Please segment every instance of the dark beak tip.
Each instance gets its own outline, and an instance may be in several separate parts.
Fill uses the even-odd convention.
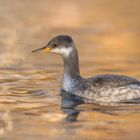
[[[34,50],[32,51],[30,52],[33,53],[37,52],[38,51]]]
[[[31,53],[35,53],[36,51],[37,50],[33,50],[32,52],[31,50]]]
[[[40,52],[41,51],[45,49],[47,47],[41,47],[43,48],[39,48],[32,51],[32,53]]]

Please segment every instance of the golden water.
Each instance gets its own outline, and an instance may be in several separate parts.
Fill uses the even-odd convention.
[[[100,107],[96,105],[81,105],[77,108],[81,111],[77,119],[78,121],[73,123],[64,121],[67,115],[61,108],[61,99],[59,91],[63,70],[63,66],[61,58],[58,55],[41,53],[39,54],[31,54],[32,50],[45,45],[50,38],[58,34],[67,34],[72,36],[76,43],[80,58],[80,62],[81,74],[86,77],[107,73],[122,74],[134,77],[140,80],[140,42],[139,38],[140,32],[139,28],[140,22],[139,13],[140,15],[140,4],[139,0],[119,0],[115,1],[111,0],[73,0],[69,1],[63,0],[38,0],[40,1],[32,0],[28,1],[28,0],[21,1],[17,0],[0,0],[0,140],[7,140],[78,140],[76,139],[85,140],[140,140],[140,107],[137,105],[133,105],[118,107]]]

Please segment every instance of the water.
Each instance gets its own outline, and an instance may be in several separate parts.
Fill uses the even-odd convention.
[[[140,51],[139,46],[140,42],[139,37],[140,32],[139,27],[139,0],[116,1],[106,0],[88,0],[84,1],[80,0],[76,0],[66,1],[62,0],[58,1],[44,0],[37,1],[29,0],[19,1],[1,0],[0,3],[0,74],[0,140],[46,140],[58,140],[60,139],[69,140],[73,139],[90,140],[138,140],[140,139],[140,106],[135,104],[131,105],[106,105],[101,106],[97,105],[83,105],[75,106],[74,100],[62,98],[59,91],[61,84],[61,80],[63,72],[63,64],[61,59],[58,55],[41,53],[35,54],[30,54],[33,49],[41,47],[46,44],[51,37],[60,34],[67,34],[72,36],[76,43],[80,58],[80,62],[81,74],[86,77],[107,73],[122,74],[134,77],[140,80]]]

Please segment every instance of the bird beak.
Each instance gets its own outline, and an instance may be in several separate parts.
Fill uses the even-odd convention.
[[[50,52],[51,50],[51,48],[44,46],[46,47],[39,48],[32,51],[32,53],[45,51],[46,52]]]

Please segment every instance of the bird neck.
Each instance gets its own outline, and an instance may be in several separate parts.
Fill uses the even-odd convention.
[[[64,77],[72,77],[70,78],[77,76],[81,75],[80,74],[79,65],[79,61],[78,54],[76,48],[74,48],[67,56],[63,56],[64,66]]]
[[[80,76],[79,66],[79,62],[78,55],[76,48],[72,49],[72,51],[66,55],[63,55],[64,67],[64,72],[62,84],[62,89],[68,92],[71,92],[75,84],[74,79],[75,81],[77,77]]]

